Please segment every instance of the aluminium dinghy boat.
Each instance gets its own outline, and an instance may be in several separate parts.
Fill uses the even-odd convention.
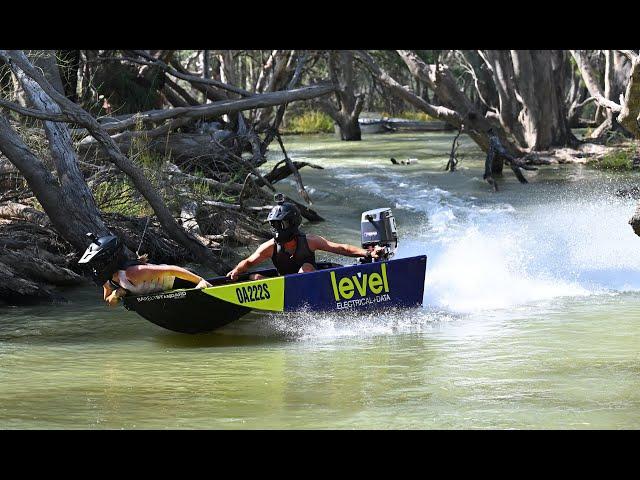
[[[384,254],[380,260],[366,263],[361,259],[354,265],[342,265],[334,263],[317,263],[318,270],[312,272],[279,276],[275,269],[258,270],[241,275],[240,280],[233,282],[225,276],[208,279],[212,286],[204,289],[184,288],[153,294],[123,297],[125,308],[134,311],[152,323],[173,331],[192,334],[212,331],[238,319],[252,311],[276,312],[309,311],[355,311],[379,309],[416,307],[422,305],[427,257],[423,255],[398,259],[392,259],[398,244],[395,220],[389,208],[366,211],[362,214],[361,233],[363,248],[378,245],[385,247]],[[264,278],[257,280],[248,280],[249,273],[260,273]],[[180,286],[178,278],[173,286]]]

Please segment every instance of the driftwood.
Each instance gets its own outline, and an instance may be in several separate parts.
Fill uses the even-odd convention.
[[[262,212],[269,212],[272,208],[272,206],[252,207],[243,207],[240,205],[226,203],[222,202],[205,200],[203,203],[206,205],[229,210],[239,211]]]
[[[73,251],[71,245],[61,239],[49,224],[48,220],[40,224],[36,223],[45,215],[26,206],[20,207],[14,204],[10,206],[3,205],[3,213],[12,212],[10,220],[5,217],[0,221],[0,303],[19,304],[31,303],[35,301],[60,301],[64,300],[53,288],[58,286],[80,285],[87,281],[69,268],[73,261],[70,256]]]
[[[298,192],[301,196],[307,203],[307,204],[312,205],[312,202],[307,191],[306,190],[300,174],[294,163],[292,161],[288,156],[281,138],[279,132],[276,137],[284,155],[284,159],[291,172],[293,173],[298,188]]]
[[[281,166],[282,163],[286,163],[283,161],[278,162],[268,174],[263,177],[273,184],[278,182],[286,178],[292,174],[291,170],[288,165],[286,166]],[[325,169],[322,166],[306,162],[301,162],[295,161],[294,164],[297,170],[299,170],[306,166],[316,169]],[[258,181],[255,182],[259,185],[261,184]]]
[[[520,169],[531,170],[537,170],[537,168],[532,166],[526,165],[523,160],[515,158],[503,147],[498,137],[492,133],[488,133],[489,137],[489,148],[485,162],[485,171],[483,177],[492,187],[497,193],[498,187],[493,175],[502,171],[502,161],[508,164],[516,176],[520,183],[528,183]]]
[[[0,218],[7,219],[21,219],[33,222],[39,224],[48,224],[49,220],[46,214],[26,205],[14,202],[6,202],[0,206]]]
[[[174,162],[180,164],[197,158],[200,164],[204,164],[212,162],[225,157],[228,153],[227,147],[223,144],[216,142],[216,138],[210,134],[188,133],[176,133],[166,132],[162,135],[154,135],[147,131],[142,132],[125,132],[111,137],[124,155],[131,155],[134,140],[141,137],[144,142],[144,147],[159,156],[170,158]],[[99,160],[108,160],[109,156],[101,147],[100,143],[91,137],[87,137],[77,143],[78,151],[83,158],[93,158]]]
[[[6,303],[13,305],[27,304],[39,301],[53,301],[60,300],[59,296],[49,289],[33,281],[24,278],[10,266],[2,262],[0,256],[0,303]]]
[[[459,144],[459,138],[461,134],[462,134],[464,130],[464,126],[461,126],[453,140],[450,154],[449,159],[445,168],[445,172],[446,171],[454,172],[458,163],[458,157],[457,152]]]

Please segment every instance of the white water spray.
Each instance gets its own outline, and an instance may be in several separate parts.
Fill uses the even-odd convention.
[[[590,192],[563,197],[560,192],[541,194],[534,204],[515,207],[507,203],[482,203],[473,197],[457,195],[436,187],[425,187],[423,182],[409,182],[401,174],[371,175],[365,184],[348,174],[341,177],[344,181],[369,192],[382,197],[393,207],[426,214],[424,225],[400,226],[401,237],[399,258],[426,253],[428,257],[424,302],[425,306],[461,313],[513,307],[556,298],[608,294],[640,290],[640,240],[626,223],[634,208],[634,202],[609,195]]]

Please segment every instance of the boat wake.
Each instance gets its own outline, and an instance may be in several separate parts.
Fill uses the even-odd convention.
[[[399,224],[401,242],[397,257],[411,256],[426,253],[428,257],[424,305],[453,313],[465,313],[506,308],[564,297],[578,297],[640,291],[640,242],[627,223],[635,207],[635,201],[620,198],[605,192],[564,192],[560,189],[542,194],[527,192],[534,202],[513,205],[500,201],[503,197],[493,196],[484,201],[426,185],[418,179],[407,180],[403,175],[369,176],[365,185],[357,176],[346,174],[342,178],[351,188],[357,185],[399,209],[416,215],[418,225]]]
[[[282,314],[268,315],[263,315],[259,318],[243,320],[241,328],[252,334],[267,337],[279,337],[292,340],[318,340],[348,337],[362,337],[430,331],[439,326],[442,322],[453,321],[457,319],[456,315],[444,312],[428,310],[423,308],[361,312],[357,311],[341,312],[324,312],[300,311]]]

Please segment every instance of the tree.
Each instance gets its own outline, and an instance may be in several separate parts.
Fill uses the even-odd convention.
[[[564,50],[485,50],[477,52],[485,61],[491,73],[494,87],[498,94],[498,103],[490,106],[490,115],[498,120],[501,127],[515,139],[519,147],[527,151],[540,151],[577,142],[572,134],[568,123],[564,89],[570,66]]]
[[[319,105],[334,121],[338,126],[342,140],[351,141],[361,141],[361,132],[358,120],[364,104],[364,94],[355,95],[356,83],[353,52],[343,51],[329,51],[328,56],[328,62],[330,75],[333,82],[337,87],[335,93],[336,105],[328,100],[320,100]]]
[[[90,191],[78,167],[77,157],[72,144],[69,129],[64,123],[45,121],[44,127],[55,169],[55,177],[42,161],[26,146],[5,115],[0,115],[0,151],[16,166],[27,181],[58,232],[77,249],[82,250],[87,246],[86,232],[93,232],[99,235],[104,235],[109,233]],[[30,77],[16,64],[10,63],[13,72],[26,94],[29,104],[35,109],[46,114],[60,115],[62,111],[55,101],[40,88],[37,82]],[[46,52],[42,55],[48,60],[40,62],[49,78],[60,80],[53,52]],[[5,51],[0,51],[0,57],[8,62],[9,58]],[[23,61],[29,61],[23,56]]]
[[[56,181],[43,164],[27,149],[5,117],[0,125],[0,146],[7,157],[23,174],[37,197],[62,235],[78,249],[84,249],[88,241],[83,237],[89,230],[99,234],[107,233],[92,196],[77,166],[77,160],[70,143],[67,126],[60,122],[73,123],[84,127],[104,151],[109,161],[130,178],[138,191],[148,202],[167,234],[180,245],[187,249],[199,262],[216,270],[220,268],[219,259],[196,238],[184,230],[176,221],[158,191],[145,176],[142,170],[123,153],[109,133],[95,118],[54,88],[47,80],[41,71],[35,68],[23,52],[0,50],[0,57],[11,69],[18,78],[34,103],[33,108],[24,108],[6,101],[0,101],[2,105],[23,114],[44,120],[50,147],[60,178],[60,185],[66,184],[65,188],[56,185]],[[158,111],[147,115],[147,121],[168,121],[166,132],[171,128],[172,122],[200,118],[204,115],[237,112],[247,109],[277,105],[299,98],[314,98],[317,93],[326,94],[334,89],[330,84],[287,91],[255,96],[234,101],[230,100],[196,107],[187,107]],[[122,125],[135,126],[138,120],[120,122],[114,129],[122,129]],[[70,223],[67,218],[70,211],[73,217]],[[256,150],[262,156],[259,143]],[[69,200],[63,201],[68,194]]]
[[[586,51],[578,50],[571,50],[587,88],[597,104],[607,111],[607,117],[603,123],[597,130],[602,130],[614,128],[614,121],[618,123],[632,135],[636,138],[640,138],[640,56],[635,52],[628,50],[614,51],[606,51],[607,64],[605,86],[604,92],[601,87],[596,73],[590,62]],[[627,61],[621,61],[620,55],[624,56]],[[619,97],[614,97],[617,92]],[[626,84],[624,90],[622,84]],[[628,72],[625,76],[624,71]]]

